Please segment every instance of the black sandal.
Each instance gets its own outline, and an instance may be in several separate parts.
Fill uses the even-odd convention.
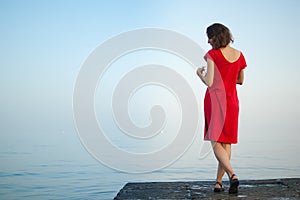
[[[230,178],[230,184],[229,193],[232,194],[238,193],[239,180],[237,178],[233,179],[233,177],[237,175],[233,174]]]
[[[216,182],[215,184],[217,184],[221,187],[219,188],[214,188],[214,192],[223,192],[225,190],[223,186],[220,182]]]

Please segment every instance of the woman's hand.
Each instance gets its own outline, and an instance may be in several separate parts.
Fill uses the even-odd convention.
[[[205,77],[203,75],[204,70],[205,72],[205,67],[201,67],[197,69],[197,74],[203,83],[206,84]]]
[[[197,74],[200,78],[203,77],[203,72],[205,71],[205,67],[201,67],[197,69]]]
[[[211,87],[213,85],[214,73],[214,63],[211,59],[207,58],[207,70],[205,70],[205,67],[201,67],[197,69],[197,74],[204,84],[208,86],[209,87]],[[205,74],[202,73],[205,72]]]

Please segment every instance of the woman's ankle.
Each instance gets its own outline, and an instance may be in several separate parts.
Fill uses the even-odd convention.
[[[238,176],[234,173],[233,173],[229,175],[229,179],[238,179]]]
[[[222,179],[216,179],[216,182],[222,183]]]

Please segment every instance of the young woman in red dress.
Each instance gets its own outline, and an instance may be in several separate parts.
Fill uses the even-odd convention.
[[[204,67],[198,69],[197,73],[204,84],[208,86],[205,96],[204,102],[205,124],[204,139],[211,141],[214,153],[218,161],[218,165],[216,183],[214,190],[216,192],[224,191],[224,188],[222,184],[222,179],[226,171],[230,181],[229,193],[237,193],[238,191],[239,181],[237,175],[235,174],[230,162],[231,154],[231,144],[236,144],[238,140],[238,125],[239,103],[236,87],[236,83],[242,85],[244,80],[244,69],[246,66],[246,62],[242,53],[229,45],[233,40],[230,30],[226,26],[216,23],[207,28],[208,43],[213,47],[205,56],[207,63],[207,69]]]

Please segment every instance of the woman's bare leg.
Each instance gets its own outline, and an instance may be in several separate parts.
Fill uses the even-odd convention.
[[[213,150],[216,157],[219,162],[217,178],[217,181],[220,181],[221,177],[223,177],[224,173],[226,172],[229,177],[231,177],[234,173],[233,169],[230,162],[231,150],[231,145],[229,144],[223,144],[218,142],[212,141]],[[224,170],[225,172],[223,172]]]
[[[220,165],[220,162],[218,165],[217,176],[216,181],[221,183],[222,181],[223,175],[224,177],[225,172],[224,168]],[[224,148],[227,153],[229,159],[230,161],[231,155],[231,144],[229,144],[221,143],[222,147]],[[220,185],[218,184],[217,183],[215,187],[217,188],[220,188]]]

